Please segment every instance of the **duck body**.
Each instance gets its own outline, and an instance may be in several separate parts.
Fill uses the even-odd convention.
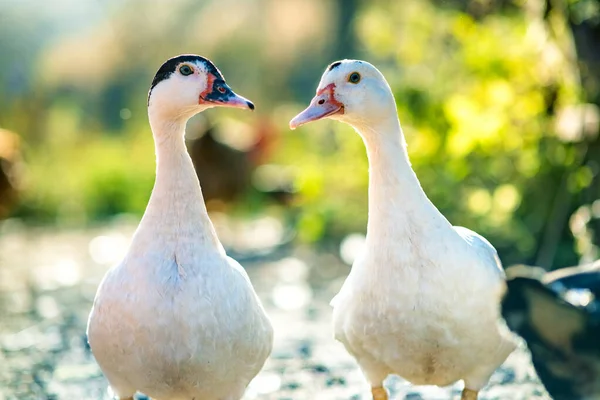
[[[369,161],[369,213],[365,251],[357,260],[339,293],[332,302],[334,335],[356,359],[371,386],[374,399],[388,399],[382,383],[389,374],[397,374],[413,384],[445,386],[464,379],[463,399],[474,399],[496,369],[516,347],[511,336],[499,323],[499,304],[504,284],[503,270],[495,249],[486,239],[465,228],[452,226],[426,196],[410,164],[392,92],[383,75],[372,65],[363,61],[343,60],[331,64],[324,73],[310,106],[289,123],[292,128],[325,117],[341,121],[353,126],[364,141]]]
[[[502,302],[502,314],[506,320],[508,327],[524,339],[531,353],[533,366],[549,394],[556,400],[587,400],[600,399],[600,260],[590,264],[560,269],[547,273],[540,267],[513,266],[507,270],[508,276],[507,289]]]
[[[156,181],[148,205],[126,256],[120,264],[109,270],[98,289],[88,324],[88,340],[95,357],[116,395],[122,399],[131,399],[137,390],[157,400],[239,400],[248,384],[261,369],[272,348],[273,330],[246,273],[238,263],[226,255],[207,213],[199,183],[184,141],[185,124],[188,118],[198,111],[197,106],[182,106],[206,97],[204,83],[215,81],[221,76],[211,62],[198,56],[180,56],[166,62],[157,74],[165,80],[152,89],[149,102],[149,115],[155,141],[157,161]],[[171,102],[184,97],[180,107],[170,109]],[[232,93],[228,95],[240,103],[242,98]],[[191,94],[186,101],[186,90]]]
[[[503,271],[495,249],[485,238],[463,227],[453,227],[428,199],[409,164],[398,120],[393,118],[377,128],[381,130],[397,130],[398,134],[387,138],[365,135],[365,142],[370,161],[369,216],[365,253],[355,263],[339,294],[333,301],[334,309],[333,316],[335,337],[356,357],[367,376],[374,375],[370,380],[383,380],[389,374],[396,374],[414,384],[446,386],[462,379],[470,389],[479,390],[486,384],[490,376],[514,348],[514,344],[502,337],[496,322],[499,317],[498,303],[503,289]]]
[[[148,259],[134,257],[110,271],[99,288],[88,330],[89,341],[97,361],[106,375],[115,393],[126,398],[139,390],[155,399],[189,400],[194,398],[212,400],[241,398],[247,385],[261,369],[272,348],[272,328],[242,268],[233,260],[219,254],[205,255],[200,259],[182,251],[168,263],[158,264]],[[191,269],[182,270],[182,266],[200,262],[210,264],[211,273],[199,273]],[[145,271],[141,275],[134,272]]]
[[[447,231],[447,221],[440,221],[439,237],[429,230],[425,238],[415,230],[403,233],[404,239],[398,239],[396,243],[387,240],[368,250],[354,265],[340,292],[334,300],[333,320],[335,336],[357,360],[370,381],[382,381],[390,374],[397,374],[415,385],[432,385],[445,386],[464,379],[469,388],[477,390],[485,386],[490,376],[515,347],[504,339],[496,327],[498,311],[495,305],[501,289],[501,272],[481,263],[480,254],[494,263],[495,253],[482,238],[475,234],[468,236],[475,239],[471,242],[456,231]],[[417,248],[410,243],[419,243]]]

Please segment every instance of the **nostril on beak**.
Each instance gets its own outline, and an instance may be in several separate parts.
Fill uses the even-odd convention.
[[[247,100],[247,104],[250,110],[254,110],[255,108],[254,104],[252,102],[248,101]]]
[[[318,103],[319,105],[323,105],[325,102],[325,100],[323,99],[319,100]]]

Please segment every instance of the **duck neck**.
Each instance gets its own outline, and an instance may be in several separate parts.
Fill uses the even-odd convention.
[[[376,124],[355,126],[357,130],[362,137],[365,144],[369,161],[369,208],[367,232],[367,241],[380,243],[382,239],[393,237],[395,239],[406,234],[415,235],[437,220],[442,216],[429,200],[423,190],[415,173],[412,168],[408,157],[405,139],[398,118],[395,116],[389,119],[379,120]]]
[[[138,231],[146,231],[155,239],[161,240],[165,248],[175,248],[175,252],[183,246],[200,246],[207,249],[216,248],[219,252],[222,248],[207,212],[200,186],[193,164],[185,145],[185,128],[187,117],[176,120],[163,119],[156,117],[150,112],[150,122],[154,137],[156,157],[156,179],[151,196]]]

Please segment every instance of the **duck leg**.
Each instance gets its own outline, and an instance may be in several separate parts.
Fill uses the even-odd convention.
[[[462,390],[461,400],[477,400],[478,398],[478,391],[473,390],[465,388]]]
[[[373,400],[388,400],[388,394],[386,390],[383,386],[378,386],[380,387],[372,387],[372,394]]]

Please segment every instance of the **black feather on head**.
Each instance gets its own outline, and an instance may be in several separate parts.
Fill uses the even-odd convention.
[[[328,67],[328,71],[330,71],[341,65],[342,62],[340,61],[338,61],[333,63]]]
[[[201,63],[205,65],[207,71],[215,75],[217,79],[224,80],[223,76],[215,65],[208,59],[198,55],[188,54],[181,55],[171,58],[164,62],[155,75],[152,82],[148,95],[148,103],[153,89],[157,84],[169,78],[175,71],[178,65],[184,62]]]

